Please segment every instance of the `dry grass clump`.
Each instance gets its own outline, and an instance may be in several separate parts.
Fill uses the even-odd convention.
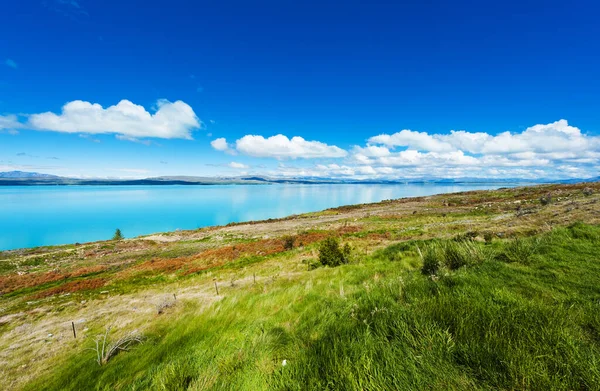
[[[143,343],[143,336],[136,331],[129,332],[114,342],[107,344],[107,338],[111,328],[109,326],[103,336],[98,337],[95,341],[96,347],[92,349],[96,352],[97,360],[98,365],[103,366],[113,357],[122,351],[128,351],[132,345]]]
[[[172,297],[174,298],[168,297],[163,298],[156,306],[157,314],[161,314],[167,309],[175,306],[176,304],[175,296]]]

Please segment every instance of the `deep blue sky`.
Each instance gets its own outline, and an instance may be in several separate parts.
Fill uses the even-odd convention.
[[[436,135],[457,129],[494,135],[508,130],[516,134],[535,124],[547,124],[564,119],[590,137],[600,135],[600,4],[592,1],[522,1],[484,2],[478,1],[347,2],[274,2],[83,0],[18,0],[3,3],[0,24],[0,115],[59,112],[65,103],[79,99],[108,107],[125,98],[152,111],[158,99],[186,102],[204,124],[191,140],[142,137],[136,142],[115,139],[114,134],[87,136],[26,129],[0,133],[0,169],[26,169],[72,175],[139,176],[180,173],[201,175],[234,174],[238,171],[220,166],[234,161],[250,166],[245,172],[267,172],[280,165],[311,168],[316,164],[352,165],[350,153],[347,158],[295,159],[252,158],[238,152],[235,156],[212,149],[209,142],[223,136],[230,143],[248,134],[269,137],[278,134],[323,142],[350,151],[354,145],[364,146],[370,137],[409,129]],[[584,151],[599,152],[595,139]],[[410,145],[398,145],[392,152],[413,149]],[[597,161],[586,168],[586,174],[598,168]],[[566,162],[552,160],[558,167]]]

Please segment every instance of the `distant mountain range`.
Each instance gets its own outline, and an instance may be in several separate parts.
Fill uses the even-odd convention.
[[[53,175],[34,172],[12,171],[8,171],[10,172],[0,172],[0,178],[16,178],[20,179],[31,178],[60,178],[57,176]]]
[[[85,179],[64,177],[34,172],[12,171],[8,172],[0,172],[0,186],[56,185],[225,185],[248,184],[279,184],[283,183],[296,184],[371,184],[434,183],[444,184],[463,183],[571,183],[600,181],[600,177],[560,180],[544,178],[533,180],[528,180],[517,178],[496,179],[474,178],[432,178],[410,179],[352,180],[313,177],[281,178],[261,176],[219,177],[173,176],[165,176],[141,179],[107,179],[97,178]]]

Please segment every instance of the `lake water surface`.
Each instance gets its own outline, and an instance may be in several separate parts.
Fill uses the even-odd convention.
[[[0,250],[110,239],[116,228],[120,228],[125,237],[130,237],[179,229],[189,229],[252,220],[258,220],[314,211],[343,205],[373,202],[404,197],[504,187],[511,186],[507,184],[424,184],[362,185],[353,184],[349,185],[226,185],[204,186],[36,186],[0,187]]]

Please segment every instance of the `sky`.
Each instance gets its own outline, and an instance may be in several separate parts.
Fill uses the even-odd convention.
[[[4,2],[0,14],[0,164],[0,171],[33,171],[73,177],[136,178],[169,175],[220,176],[256,175],[366,179],[455,178],[589,178],[600,174],[600,4],[593,1],[345,1],[294,1],[250,2],[173,0],[166,2],[123,0],[21,0]]]

